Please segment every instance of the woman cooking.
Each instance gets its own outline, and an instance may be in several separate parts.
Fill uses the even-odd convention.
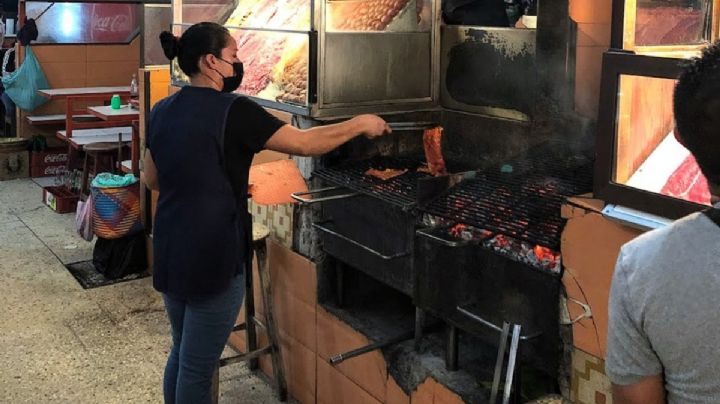
[[[224,27],[213,23],[201,23],[191,26],[179,39],[164,31],[160,37],[165,54],[170,60],[177,57],[179,66],[190,79],[190,85],[158,103],[151,112],[144,164],[144,181],[151,189],[160,191],[154,226],[154,287],[162,293],[171,326],[173,344],[164,373],[164,397],[166,403],[211,403],[210,388],[213,372],[239,312],[244,292],[244,272],[251,262],[251,220],[247,206],[248,174],[253,155],[264,148],[294,155],[321,155],[360,135],[373,138],[389,133],[389,127],[381,118],[371,115],[358,116],[342,123],[301,130],[281,122],[249,99],[231,93],[239,87],[243,73],[243,65],[238,59],[236,42]]]

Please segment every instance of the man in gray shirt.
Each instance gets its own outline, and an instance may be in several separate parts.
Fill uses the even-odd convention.
[[[720,227],[706,213],[694,213],[669,226],[643,235],[622,247],[617,263],[610,293],[608,347],[606,362],[606,371],[613,384],[614,403],[720,403],[720,314]],[[692,60],[682,73],[675,88],[674,108],[677,139],[692,152],[709,183],[715,203],[720,192],[720,44],[714,44],[705,50],[701,58]]]

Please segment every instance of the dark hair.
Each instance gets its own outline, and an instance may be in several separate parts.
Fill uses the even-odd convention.
[[[211,54],[217,57],[221,57],[221,50],[227,46],[230,35],[229,31],[224,27],[218,24],[209,22],[204,22],[193,25],[184,32],[180,38],[175,37],[172,33],[165,31],[160,34],[160,40],[165,56],[171,60],[177,57],[179,65],[182,70],[186,75],[191,76],[199,73],[198,61],[203,55]]]
[[[720,186],[720,42],[716,42],[704,50],[701,57],[690,60],[679,77],[674,94],[674,109],[677,131],[677,135],[684,145],[694,156],[701,170],[710,183]]]

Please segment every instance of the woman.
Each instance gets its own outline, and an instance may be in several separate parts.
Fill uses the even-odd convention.
[[[284,124],[249,99],[233,94],[242,80],[243,64],[238,60],[236,43],[225,28],[212,22],[192,25],[179,39],[166,31],[160,37],[165,54],[170,60],[177,57],[180,68],[190,79],[190,85],[158,103],[151,113],[144,164],[144,179],[149,188],[160,191],[154,227],[154,287],[162,293],[172,330],[173,346],[165,369],[164,394],[166,403],[211,403],[210,386],[213,372],[236,319],[243,299],[245,270],[251,263],[251,220],[247,205],[248,174],[253,155],[264,148],[295,155],[321,155],[359,135],[374,138],[390,132],[388,125],[381,118],[370,115],[359,116],[343,123],[302,130]]]

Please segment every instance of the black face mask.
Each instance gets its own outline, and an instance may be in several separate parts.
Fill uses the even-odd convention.
[[[220,72],[215,69],[214,70],[223,77],[223,86],[221,90],[223,92],[229,93],[235,91],[240,86],[244,73],[244,68],[242,63],[240,62],[231,63],[221,58],[217,58],[220,60],[231,65],[232,65],[235,75],[227,77],[223,76]]]

